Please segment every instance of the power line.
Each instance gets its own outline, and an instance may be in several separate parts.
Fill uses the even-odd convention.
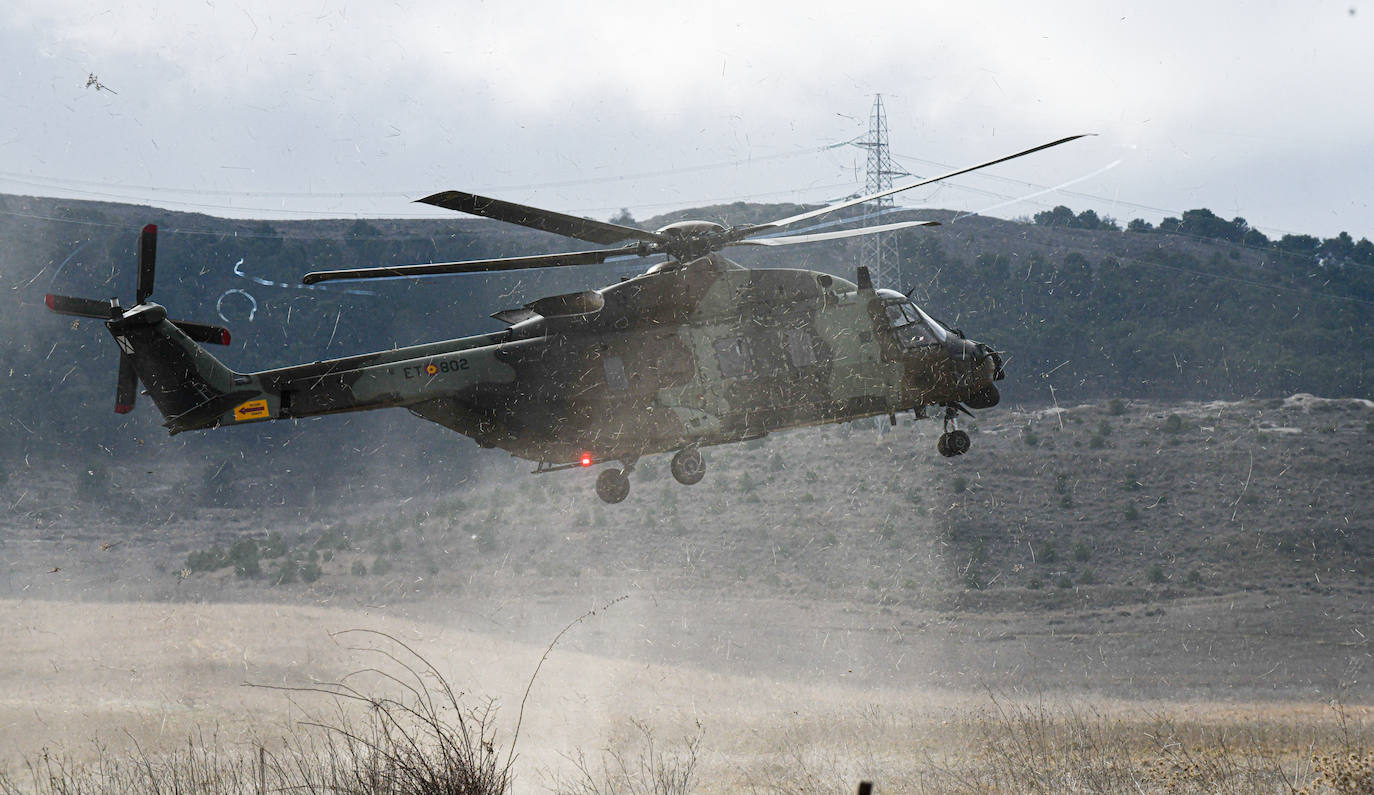
[[[1176,266],[1149,262],[1133,257],[1113,257],[1119,262],[1133,264],[1137,266],[1160,268],[1199,277],[1242,284],[1256,288],[1305,296],[1316,299],[1325,299],[1374,306],[1374,301],[1351,296],[1343,296],[1259,282],[1243,278],[1192,270]],[[81,219],[64,218],[32,213],[24,213],[0,210],[1,215],[79,225],[128,230],[139,230],[142,225],[130,225]],[[169,235],[175,234],[220,237],[261,238],[283,238],[281,235],[245,231],[229,232],[216,232],[205,230],[166,228],[160,232]],[[332,236],[317,235],[313,236],[293,236],[288,239],[305,240],[332,239]],[[1178,233],[1156,233],[1185,238],[1197,237]],[[853,221],[844,218],[843,221],[830,222],[818,226],[827,226],[837,223]],[[910,209],[898,207],[891,210],[898,212]]]
[[[378,213],[374,212],[311,210],[214,204],[105,193],[68,188],[64,191],[110,200],[165,205],[204,211],[223,210],[279,214],[289,214],[307,219],[344,219],[442,220],[447,217],[428,209],[419,211]],[[708,199],[682,199],[676,201],[634,205],[637,210],[676,208],[688,208],[766,198],[791,197],[797,194],[796,188],[783,190],[713,197]],[[809,203],[824,204],[833,202],[834,191],[849,187],[849,183],[835,183],[810,187],[806,190],[827,191],[827,197],[813,202],[796,201],[792,203],[805,204]],[[581,214],[616,212],[625,205],[611,207],[585,208],[572,211]],[[72,219],[41,216],[45,220],[82,223]],[[23,217],[25,214],[0,211],[3,214]],[[261,218],[248,218],[239,220],[272,220]],[[42,197],[51,199],[64,197]]]
[[[1059,190],[1062,195],[1112,206],[1121,206],[1156,213],[1162,216],[1181,216],[1184,211],[1172,208],[1163,208],[1137,202],[1123,200],[1116,196],[1108,197],[1077,191]],[[1011,178],[981,171],[979,176],[984,179],[992,180],[1039,189],[1045,189],[1048,187],[1033,182]],[[942,169],[951,169],[956,167],[936,161],[931,161],[909,155],[893,154],[896,158]],[[1286,234],[1300,234],[1287,229],[1267,225],[1263,227],[1273,233]],[[982,191],[967,186],[951,185],[958,188],[975,192],[983,192],[991,196],[999,196],[995,193]]]
[[[410,191],[255,191],[135,185],[0,171],[0,179],[37,187],[59,188],[73,190],[78,187],[109,189],[118,188],[127,190],[188,195],[265,198],[407,198],[432,192],[433,188]],[[511,192],[605,184],[746,166],[756,163],[767,162],[811,155],[849,145],[851,140],[840,143],[713,163],[608,176],[516,185],[492,186],[485,190]],[[92,190],[90,195],[105,195]]]

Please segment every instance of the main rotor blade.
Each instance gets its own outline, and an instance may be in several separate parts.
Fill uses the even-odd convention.
[[[905,228],[924,226],[937,226],[941,223],[934,221],[907,221],[875,226],[827,232],[767,238],[747,239],[730,244],[735,246],[746,245],[779,246],[839,239],[893,231]]]
[[[829,205],[817,209],[756,226],[749,229],[750,234],[791,224],[915,188],[935,183],[950,178],[1011,160],[1094,134],[1078,134],[1044,144],[1013,154],[930,178]]]
[[[643,251],[639,243],[618,248],[553,254],[466,261],[323,271],[307,273],[301,280],[305,285],[331,280],[380,278],[502,271],[537,268],[563,267],[602,263],[611,257],[627,255],[644,255],[650,252]]]
[[[152,294],[154,284],[158,226],[149,223],[142,229],[139,239],[139,250],[136,304],[143,304]]]
[[[417,200],[419,202],[541,230],[600,244],[610,244],[632,239],[650,242],[663,242],[665,238],[657,233],[611,223],[598,221],[463,192],[449,190]]]
[[[56,313],[74,316],[109,320],[114,316],[110,302],[92,299],[66,296],[48,293],[45,297],[45,302],[48,309]]]

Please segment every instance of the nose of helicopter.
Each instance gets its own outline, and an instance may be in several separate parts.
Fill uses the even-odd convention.
[[[1003,378],[1001,357],[993,348],[984,343],[966,338],[961,335],[951,334],[944,340],[943,345],[947,355],[953,360],[969,367],[973,374],[985,377],[989,381]]]
[[[979,343],[962,337],[951,335],[946,339],[944,344],[947,353],[952,359],[962,362],[977,362],[982,356]]]
[[[993,382],[1004,378],[1002,358],[994,349],[983,343],[961,337],[951,337],[945,341],[946,354],[964,370],[964,377],[969,393],[963,402],[971,408],[989,408],[1000,402],[1000,394]]]

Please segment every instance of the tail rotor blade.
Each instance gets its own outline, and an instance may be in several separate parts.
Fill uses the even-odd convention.
[[[114,317],[112,306],[109,300],[99,300],[53,294],[46,294],[45,303],[49,310],[56,313],[74,316],[108,320]]]
[[[139,242],[139,254],[136,304],[143,304],[152,295],[154,282],[157,239],[157,226],[153,224],[148,224],[141,230]]]
[[[127,354],[121,353],[117,387],[117,393],[115,411],[121,414],[129,413],[134,407],[138,389],[138,381],[131,357]]]

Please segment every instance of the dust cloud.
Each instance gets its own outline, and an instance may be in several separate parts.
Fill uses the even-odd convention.
[[[881,436],[870,426],[811,429],[708,451],[708,480],[689,489],[671,480],[664,456],[641,461],[630,500],[613,507],[599,503],[583,470],[533,476],[519,463],[457,443],[436,454],[467,459],[458,473],[375,446],[348,478],[361,488],[281,491],[252,459],[218,503],[201,492],[205,472],[181,459],[147,460],[149,488],[109,487],[117,498],[82,507],[79,483],[14,473],[7,487],[48,508],[26,512],[27,529],[7,536],[0,624],[4,628],[3,755],[12,769],[47,748],[80,760],[131,749],[172,749],[206,731],[231,748],[275,743],[330,706],[315,694],[271,690],[342,681],[379,661],[344,630],[384,631],[424,655],[466,698],[495,704],[502,739],[510,741],[528,687],[517,751],[521,790],[552,785],[607,749],[642,755],[647,741],[669,755],[695,748],[702,792],[738,785],[843,791],[861,778],[910,783],[986,742],[985,718],[1010,704],[1045,704],[1056,714],[1087,715],[1137,739],[1163,714],[1196,732],[1269,724],[1280,738],[1334,729],[1333,703],[1351,705],[1340,717],[1367,735],[1368,596],[1336,567],[1318,568],[1327,589],[1230,587],[1217,572],[1212,587],[1148,583],[1131,547],[1092,549],[1099,584],[1037,585],[1032,578],[1085,569],[1061,535],[1058,563],[1048,563],[1032,528],[1004,527],[1005,547],[968,532],[1007,511],[999,484],[1036,477],[1050,521],[1063,522],[1056,464],[1076,426],[1094,427],[1105,406],[1082,406],[1060,412],[1014,412],[978,427],[974,439],[990,456],[960,471],[928,453],[938,429],[907,421]],[[1352,404],[1320,409],[1299,401],[1275,408],[1272,428],[1338,427],[1335,440],[1368,410]],[[191,571],[191,556],[249,538],[265,551],[274,532],[286,552],[261,554],[259,574],[241,577],[231,566]],[[1104,464],[1100,488],[1084,473],[1072,481],[1077,506],[1115,497],[1118,462]],[[1194,426],[1239,427],[1244,406],[1196,406],[1183,412]],[[1113,432],[1119,443],[1155,432],[1165,413],[1143,406]],[[320,567],[317,579],[286,578],[286,560]],[[1249,488],[1274,488],[1284,480],[1257,464]],[[1023,441],[1028,426],[1047,438],[1032,450]],[[1170,528],[1156,519],[1151,537],[1170,539]],[[1294,434],[1271,432],[1267,444],[1286,443]]]

